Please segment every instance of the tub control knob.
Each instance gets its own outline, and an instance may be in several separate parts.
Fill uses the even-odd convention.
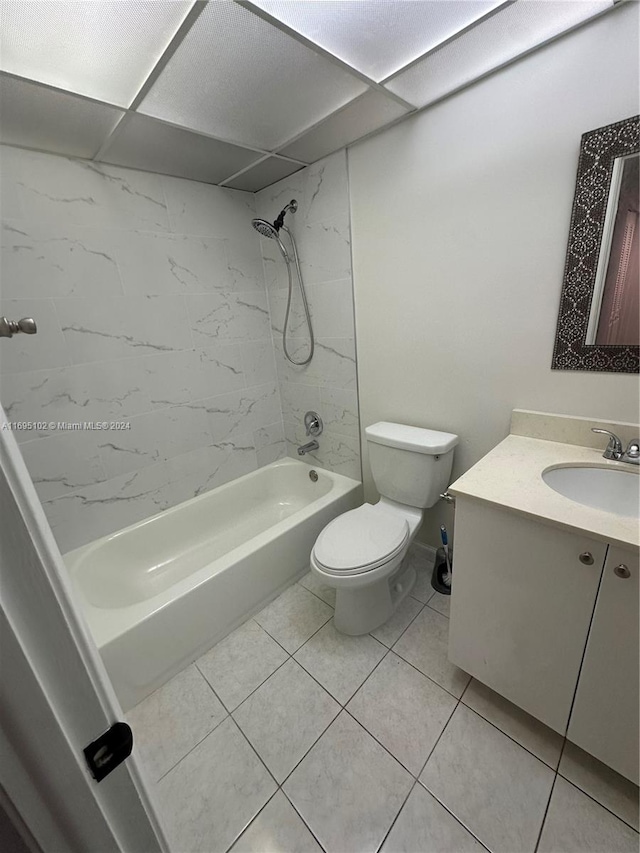
[[[323,430],[323,422],[319,415],[313,411],[308,411],[303,418],[307,436],[319,436]]]

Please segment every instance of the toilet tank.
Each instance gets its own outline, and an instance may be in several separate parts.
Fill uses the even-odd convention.
[[[378,490],[382,496],[412,507],[425,508],[434,505],[449,483],[453,459],[453,449],[458,442],[458,435],[388,422],[378,422],[365,429],[368,446],[370,467]]]

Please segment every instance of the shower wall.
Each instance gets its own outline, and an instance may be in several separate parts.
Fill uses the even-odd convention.
[[[19,336],[1,343],[0,399],[11,422],[48,422],[44,428],[15,433],[59,545],[63,552],[176,504],[279,458],[285,451],[280,402],[259,239],[249,224],[255,214],[254,195],[174,178],[4,147],[0,162],[3,239],[0,277],[0,314],[13,318],[32,315],[39,323],[36,337]],[[95,428],[104,421],[114,429]],[[64,430],[62,424],[85,425]]]
[[[284,205],[295,197],[299,203],[298,212],[286,215],[286,223],[296,238],[316,339],[316,351],[310,365],[296,367],[286,360],[282,347],[282,334],[287,298],[287,277],[285,264],[275,241],[261,238],[269,306],[288,455],[298,458],[297,447],[310,439],[305,434],[303,420],[306,410],[318,411],[326,427],[319,439],[319,451],[304,457],[305,461],[357,479],[361,478],[351,256],[349,199],[346,151],[342,150],[255,194],[259,217],[273,221]],[[288,349],[298,362],[308,353],[308,334],[294,268],[294,285]],[[287,234],[282,240],[288,248]]]

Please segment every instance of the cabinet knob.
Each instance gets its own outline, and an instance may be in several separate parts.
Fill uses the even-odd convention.
[[[624,564],[620,564],[614,568],[614,574],[618,577],[623,579],[627,579],[630,577],[631,573],[628,567]]]
[[[579,555],[579,559],[582,564],[587,565],[591,565],[595,562],[593,556],[590,552],[586,551]]]

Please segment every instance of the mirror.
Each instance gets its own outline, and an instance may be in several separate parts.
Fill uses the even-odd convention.
[[[587,370],[637,373],[639,368],[640,336],[640,250],[640,117],[637,116],[584,134],[582,138],[552,368],[567,370]]]

